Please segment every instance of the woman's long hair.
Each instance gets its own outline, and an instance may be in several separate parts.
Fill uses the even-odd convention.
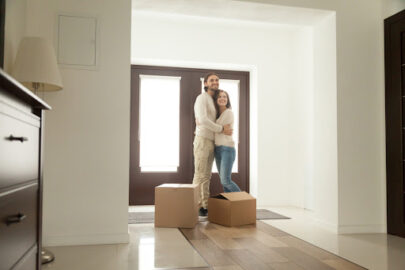
[[[230,97],[229,99],[229,94],[224,90],[219,89],[215,94],[214,97],[214,103],[216,110],[216,118],[218,119],[220,117],[220,113],[219,106],[217,102],[217,101],[219,97],[220,93],[225,93],[227,97],[227,101],[226,108],[232,108],[231,106]]]

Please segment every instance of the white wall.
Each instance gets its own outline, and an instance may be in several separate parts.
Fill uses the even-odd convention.
[[[290,205],[308,209],[315,210],[314,197],[314,183],[313,179],[314,169],[313,140],[314,132],[313,128],[314,116],[313,104],[314,98],[314,65],[313,36],[314,32],[312,27],[307,27],[295,36],[291,42],[295,44],[290,53],[291,64],[290,71],[290,85],[288,101],[289,114],[288,131],[288,150],[289,190]],[[263,108],[261,108],[260,112],[264,113]],[[272,189],[277,188],[275,185]]]
[[[385,114],[384,110],[383,57],[383,41],[382,22],[380,18],[380,3],[373,3],[366,1],[363,6],[355,6],[347,14],[337,13],[337,59],[338,90],[337,94],[338,128],[338,175],[339,197],[339,232],[386,232],[386,221],[385,217],[386,209],[385,180],[385,153],[384,122]]]
[[[6,3],[5,33],[4,52],[4,64],[3,68],[7,73],[11,74],[17,52],[19,44],[22,38],[25,34],[26,24],[26,0],[7,0]]]
[[[336,19],[335,14],[332,14],[314,27],[313,51],[314,67],[314,76],[313,121],[313,164],[314,168],[313,172],[315,213],[318,220],[323,226],[333,231],[337,231],[338,219],[338,183],[337,142],[337,102],[336,69]]]
[[[56,17],[59,12],[83,15],[95,15],[99,16],[100,32],[100,68],[95,71],[76,69],[60,69],[64,86],[62,91],[45,94],[45,99],[54,109],[46,113],[45,128],[44,166],[43,239],[45,246],[54,245],[89,244],[128,242],[127,214],[128,208],[129,164],[129,121],[130,79],[130,18],[131,2],[126,0],[113,0],[100,2],[96,0],[83,1],[75,0],[27,0],[27,34],[43,36],[54,41]]]
[[[405,1],[403,0],[382,0],[383,6],[382,15],[384,19],[393,15],[405,9]]]
[[[383,54],[383,24],[381,16],[383,6],[381,1],[358,0],[355,4],[348,0],[334,1],[312,0],[284,0],[283,5],[332,10],[336,11],[336,40],[337,62],[337,112],[338,182],[338,231],[342,233],[359,232],[386,232],[385,162],[384,113]],[[275,0],[265,0],[270,4],[280,4]]]
[[[304,206],[304,179],[309,177],[312,150],[309,145],[311,130],[310,120],[312,92],[312,30],[308,27],[296,27],[246,22],[231,20],[218,20],[207,18],[164,15],[156,13],[134,12],[132,24],[132,63],[151,63],[163,65],[172,61],[180,60],[187,64],[201,65],[206,64],[212,68],[220,66],[231,69],[235,66],[256,67],[257,79],[251,78],[252,83],[258,83],[251,88],[251,110],[257,110],[258,129],[251,128],[251,135],[253,144],[257,141],[261,148],[266,150],[256,152],[251,150],[251,155],[258,157],[257,171],[251,168],[251,186],[257,186],[257,190],[251,190],[257,196],[259,205],[289,205]]]

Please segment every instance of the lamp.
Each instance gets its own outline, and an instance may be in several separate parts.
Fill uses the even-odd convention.
[[[46,39],[39,37],[24,37],[20,43],[15,62],[13,72],[14,77],[25,86],[36,94],[39,91],[54,91],[61,90],[63,86],[61,80],[61,78],[57,64],[55,54],[52,45]],[[42,264],[48,263],[54,260],[55,258],[54,254],[48,250],[43,248],[41,251],[41,258]]]
[[[13,72],[14,77],[25,86],[36,94],[39,91],[54,91],[61,90],[63,86],[61,80],[61,78],[57,64],[55,54],[51,43],[43,37],[25,37],[20,43],[15,62]]]

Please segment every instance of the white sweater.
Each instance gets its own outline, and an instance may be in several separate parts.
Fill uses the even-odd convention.
[[[235,145],[234,141],[232,136],[223,134],[224,133],[215,133],[215,145],[218,146],[223,146],[234,147]],[[227,110],[223,111],[219,118],[216,121],[216,123],[222,126],[225,125],[229,124],[233,130],[234,119],[234,115],[231,109],[225,109]]]
[[[223,126],[215,123],[216,119],[216,111],[213,99],[207,92],[203,92],[197,97],[195,102],[194,107],[195,116],[199,123],[196,127],[196,133],[195,131],[196,136],[200,136],[208,139],[214,141],[215,136],[214,135],[215,133],[219,133],[223,131]]]

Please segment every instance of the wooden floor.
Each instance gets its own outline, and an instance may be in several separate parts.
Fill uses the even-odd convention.
[[[261,221],[257,221],[256,225],[249,225],[238,227],[227,227],[207,222],[199,222],[194,229],[181,229],[181,231],[194,247],[212,268],[198,268],[200,269],[229,270],[259,270],[264,269],[287,270],[359,270],[364,268],[326,251],[288,234],[269,225]]]

